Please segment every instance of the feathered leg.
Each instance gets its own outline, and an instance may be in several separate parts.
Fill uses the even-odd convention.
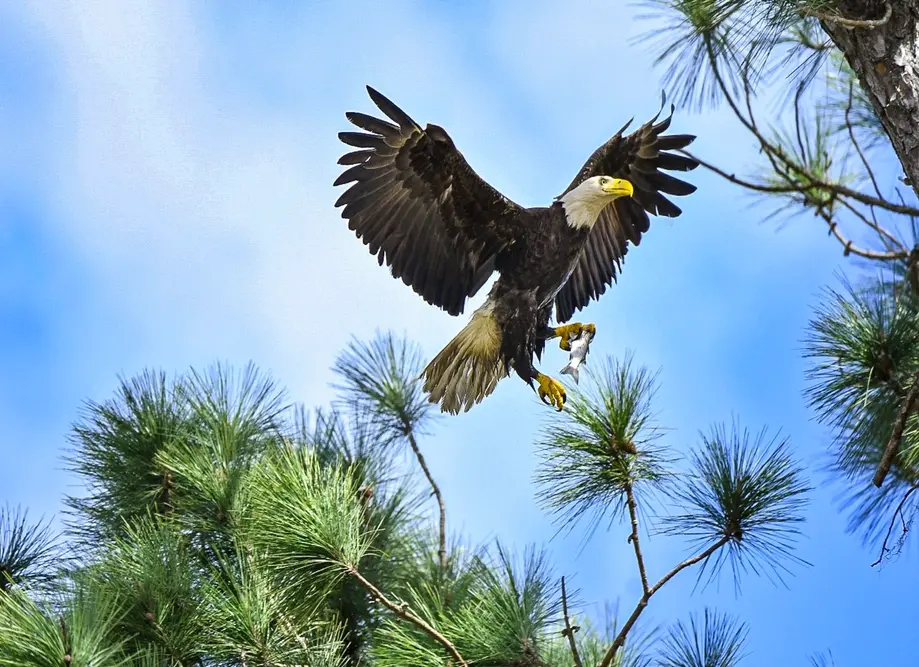
[[[538,308],[535,297],[531,292],[510,291],[502,294],[497,314],[503,329],[502,355],[513,367],[516,373],[535,390],[543,402],[554,407],[560,412],[563,408],[566,400],[566,393],[563,385],[556,380],[540,372],[533,364],[533,356],[541,353],[544,346],[545,337],[540,336],[540,330],[545,329],[548,323],[550,310]]]

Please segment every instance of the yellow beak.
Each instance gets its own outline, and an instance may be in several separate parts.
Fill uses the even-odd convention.
[[[634,191],[632,184],[628,181],[624,179],[611,179],[608,183],[602,186],[602,190],[606,193],[615,197],[632,196]]]

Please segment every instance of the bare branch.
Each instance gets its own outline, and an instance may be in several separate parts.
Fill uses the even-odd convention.
[[[346,569],[377,601],[392,612],[399,618],[413,624],[444,647],[451,655],[459,667],[467,667],[467,664],[454,645],[445,637],[428,623],[409,610],[406,604],[397,605],[384,596],[384,594],[362,575],[355,567],[351,566]]]
[[[640,575],[643,593],[648,595],[649,589],[649,585],[644,561],[639,541],[638,527],[637,508],[633,490],[631,484],[627,484],[625,489],[632,530],[629,539],[633,546]]]
[[[894,459],[898,453],[906,424],[911,413],[916,409],[919,398],[919,372],[918,370],[913,379],[912,385],[901,406],[897,421],[894,426],[892,434],[886,446],[877,470],[873,479],[875,486],[880,487],[890,470]]]
[[[442,494],[429,469],[418,445],[413,432],[410,427],[406,427],[405,432],[411,448],[423,472],[429,483],[436,498],[439,508],[439,560],[441,569],[445,571],[447,567],[446,542],[446,526],[445,505]]]
[[[643,594],[631,615],[625,623],[604,656],[599,667],[609,667],[618,651],[624,644],[628,634],[646,607],[651,597],[664,585],[681,571],[708,558],[731,540],[730,536],[723,537],[699,554],[684,561],[678,565],[653,586]]]
[[[888,1],[885,5],[885,13],[880,19],[851,19],[835,14],[824,13],[809,7],[803,4],[799,4],[798,8],[803,16],[809,16],[824,22],[836,24],[846,29],[872,29],[882,26],[888,22],[892,14],[892,5]]]
[[[745,180],[725,171],[685,150],[679,152],[696,161],[702,166],[732,183],[753,191],[772,194],[789,194],[801,192],[803,188],[797,185],[779,186],[768,185]],[[869,259],[888,261],[905,259],[909,253],[904,249],[900,251],[880,252],[857,247],[839,231],[837,222],[824,210],[817,213],[828,223],[831,233],[843,244],[846,254],[854,254]],[[862,217],[863,221],[879,233],[895,241],[898,245],[902,246],[889,231]],[[845,201],[839,200],[847,208],[860,216],[858,211]]]
[[[919,216],[919,208],[891,202],[881,197],[875,197],[848,187],[840,183],[829,182],[817,177],[803,165],[799,164],[787,156],[783,150],[776,146],[761,133],[752,116],[748,117],[743,114],[730,92],[720,73],[713,49],[709,45],[708,54],[715,79],[730,108],[741,123],[756,137],[768,159],[775,165],[775,160],[782,162],[785,166],[807,180],[807,188],[822,188],[833,192],[837,195],[848,197],[869,206],[873,206],[896,213],[909,216]],[[761,191],[771,191],[760,188],[752,188]],[[790,191],[801,191],[800,187]]]
[[[905,504],[914,491],[916,491],[919,487],[913,485],[905,494],[898,504],[891,518],[887,533],[883,542],[880,557],[872,565],[873,568],[881,563],[885,555],[889,550],[888,543],[898,516],[902,516],[902,511]],[[908,529],[904,522],[904,535]]]
[[[906,251],[898,251],[884,252],[865,249],[855,246],[852,241],[844,236],[839,229],[838,223],[834,220],[831,214],[824,210],[819,210],[818,215],[826,221],[829,227],[830,233],[834,235],[844,247],[844,255],[853,254],[868,259],[883,261],[892,261],[905,259],[908,254]]]
[[[575,666],[576,667],[583,667],[583,663],[579,654],[574,636],[574,632],[579,628],[571,626],[568,608],[565,580],[564,575],[561,579],[561,585],[562,605],[564,618],[565,628],[563,635],[567,636]]]
[[[869,175],[876,194],[878,198],[884,198],[879,188],[878,183],[872,168],[862,150],[854,132],[854,127],[851,121],[851,115],[854,93],[854,81],[850,81],[848,100],[845,115],[845,122],[850,139]]]
[[[836,200],[851,212],[863,222],[867,226],[874,230],[878,235],[882,243],[889,249],[892,245],[900,249],[897,253],[902,252],[904,259],[908,254],[908,252],[900,240],[888,230],[877,223],[876,220],[871,220],[846,200],[841,198]]]
[[[703,167],[715,173],[730,182],[751,190],[764,193],[781,194],[788,194],[798,192],[801,190],[800,186],[776,186],[751,182],[743,179],[733,174],[729,173],[685,150],[678,150],[676,151],[696,161]]]

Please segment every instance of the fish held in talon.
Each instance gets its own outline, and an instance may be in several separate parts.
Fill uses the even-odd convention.
[[[584,328],[576,335],[569,335],[569,341],[568,348],[570,351],[568,364],[561,369],[560,373],[570,375],[574,380],[576,384],[579,382],[579,369],[580,365],[586,363],[590,343],[595,335],[595,328],[591,329]]]
[[[565,401],[563,385],[539,372],[533,358],[541,358],[547,340],[558,337],[560,348],[572,352],[586,330],[592,338],[596,331],[593,324],[565,324],[592,299],[596,301],[617,278],[628,249],[638,245],[650,227],[651,216],[678,217],[682,211],[669,198],[693,193],[695,186],[666,172],[687,172],[697,167],[699,162],[678,153],[696,138],[688,134],[668,134],[674,107],[662,118],[666,99],[655,116],[628,134],[629,122],[593,152],[566,189],[546,207],[523,207],[509,199],[475,173],[444,128],[430,123],[423,127],[384,95],[368,86],[368,95],[385,118],[349,111],[345,117],[361,131],[340,132],[340,141],[353,148],[337,161],[346,167],[333,184],[346,187],[335,204],[353,232],[379,262],[429,304],[457,317],[494,274],[499,274],[485,300],[455,337],[430,361],[421,376],[429,400],[451,415],[468,410],[486,398],[511,371],[537,391],[541,399],[559,409]],[[574,379],[587,353],[588,340],[569,361]],[[522,171],[538,168],[524,163]],[[550,327],[553,317],[560,326]]]

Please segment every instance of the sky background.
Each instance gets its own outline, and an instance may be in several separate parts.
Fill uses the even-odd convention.
[[[640,124],[658,110],[662,72],[652,66],[653,53],[629,40],[650,28],[626,2],[331,2],[22,2],[0,4],[0,484],[0,502],[28,507],[32,516],[59,514],[63,495],[80,491],[61,458],[82,402],[111,397],[118,379],[153,367],[176,373],[222,360],[241,368],[250,359],[288,389],[290,398],[314,407],[330,402],[330,364],[351,335],[367,339],[378,329],[405,332],[432,356],[464,323],[428,306],[376,264],[333,209],[345,110],[376,112],[363,87],[371,83],[415,118],[444,126],[480,175],[522,205],[544,205],[562,191],[591,152],[633,115]],[[713,423],[736,419],[752,430],[780,430],[812,471],[815,487],[799,555],[813,563],[782,587],[748,576],[738,598],[726,577],[721,587],[692,595],[694,575],[688,572],[663,589],[646,612],[648,623],[669,621],[710,604],[749,623],[747,667],[805,664],[808,654],[832,648],[839,665],[914,663],[911,612],[919,578],[909,555],[882,569],[870,568],[877,552],[847,533],[833,490],[818,470],[829,438],[804,405],[801,342],[817,294],[846,263],[825,229],[805,217],[778,232],[744,193],[699,169],[690,176],[700,190],[679,202],[686,213],[676,220],[655,219],[640,248],[630,252],[621,281],[580,318],[599,325],[592,358],[634,351],[637,362],[660,371],[656,408],[670,444],[682,451]],[[557,573],[568,575],[593,614],[618,598],[621,611],[631,610],[640,590],[624,526],[597,534],[582,551],[579,532],[563,540],[533,499],[534,441],[546,410],[523,384],[512,378],[469,414],[442,421],[423,448],[446,496],[449,526],[478,542],[497,536],[518,548],[534,543],[550,550]],[[678,109],[672,131],[696,133],[695,152],[730,169],[744,169],[756,158],[749,140],[726,112],[698,114]],[[645,544],[652,578],[688,555],[681,540],[657,537]],[[552,374],[564,365],[566,354],[551,347],[541,366]]]

